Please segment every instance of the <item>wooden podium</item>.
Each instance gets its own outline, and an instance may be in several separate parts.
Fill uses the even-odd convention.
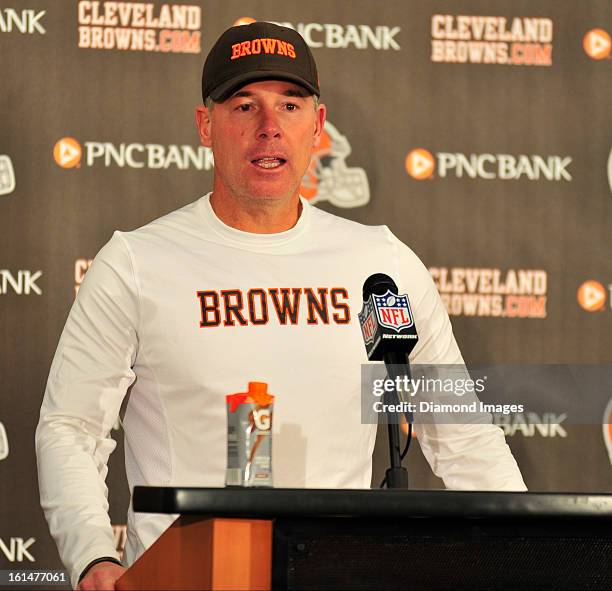
[[[272,532],[272,522],[268,520],[229,518],[206,518],[195,516],[181,516],[129,570],[116,584],[118,590],[206,590],[271,589]]]
[[[135,487],[133,500],[134,510],[150,513],[176,513],[182,516],[140,557],[117,583],[117,590],[188,589],[192,590],[343,589],[518,589],[612,589],[612,495],[384,490],[245,489],[229,488],[220,489]]]

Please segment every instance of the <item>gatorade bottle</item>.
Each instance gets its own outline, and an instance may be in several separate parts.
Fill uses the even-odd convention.
[[[272,420],[274,396],[267,392],[268,384],[260,382],[249,382],[247,392],[226,395],[228,430],[226,486],[272,487]]]

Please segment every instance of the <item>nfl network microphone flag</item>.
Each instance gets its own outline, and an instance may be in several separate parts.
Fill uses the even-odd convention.
[[[388,287],[384,293],[380,294],[372,293],[364,301],[362,311],[358,314],[368,357],[370,361],[381,361],[385,352],[396,351],[402,351],[409,352],[418,341],[418,337],[408,296],[394,293]]]

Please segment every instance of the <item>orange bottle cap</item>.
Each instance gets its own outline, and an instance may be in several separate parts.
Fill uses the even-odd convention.
[[[238,393],[226,395],[226,400],[230,407],[230,412],[234,412],[241,404],[252,402],[261,406],[267,406],[274,402],[274,396],[267,392],[268,384],[263,382],[248,382],[248,391],[244,393]]]
[[[261,382],[248,382],[248,394],[267,394],[267,390],[268,386],[267,383]]]

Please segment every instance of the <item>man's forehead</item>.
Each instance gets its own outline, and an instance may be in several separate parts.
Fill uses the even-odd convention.
[[[229,98],[230,100],[237,97],[252,97],[265,94],[277,94],[282,96],[295,97],[308,97],[312,95],[308,90],[297,84],[291,82],[279,80],[265,80],[252,82],[241,87],[232,94]]]

